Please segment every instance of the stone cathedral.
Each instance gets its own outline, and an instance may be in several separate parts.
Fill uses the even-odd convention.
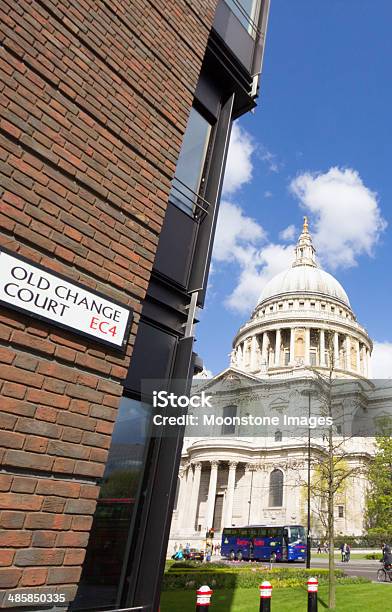
[[[250,319],[239,329],[234,339],[230,367],[211,379],[203,381],[201,387],[209,392],[221,381],[229,381],[235,386],[236,392],[230,392],[230,386],[221,396],[221,414],[228,415],[248,414],[246,406],[239,401],[239,386],[242,394],[247,390],[264,402],[268,414],[296,413],[305,400],[298,390],[301,384],[330,372],[333,359],[333,378],[342,383],[337,411],[351,413],[349,423],[338,417],[334,426],[337,437],[347,435],[345,463],[355,476],[346,480],[344,488],[336,496],[335,519],[335,534],[360,535],[364,530],[364,511],[367,483],[365,469],[374,452],[374,437],[351,437],[355,416],[367,417],[370,407],[373,414],[386,415],[386,397],[391,397],[391,389],[375,391],[371,384],[370,361],[372,342],[366,330],[357,320],[345,291],[339,282],[319,266],[306,218],[295,249],[292,266],[270,280],[265,286]],[[228,424],[212,428],[206,437],[191,437],[189,430],[185,436],[168,553],[175,544],[189,542],[195,546],[201,545],[208,529],[214,528],[217,543],[223,527],[257,524],[306,524],[304,485],[306,481],[308,442],[306,431],[294,436],[280,427],[269,431],[268,436],[259,437],[250,435],[249,429]],[[323,537],[323,523],[313,506],[312,517],[312,536]],[[323,453],[323,438],[312,438],[311,447],[312,457]],[[357,386],[355,393],[344,387],[354,382]]]

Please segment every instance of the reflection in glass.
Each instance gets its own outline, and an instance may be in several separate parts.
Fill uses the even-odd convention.
[[[170,200],[182,209],[189,213],[193,213],[198,193],[200,189],[202,176],[211,129],[211,126],[205,118],[196,110],[192,108],[189,118],[177,165],[170,196]]]
[[[253,38],[255,38],[257,30],[257,25],[259,10],[260,0],[225,0],[225,1],[244,27]]]
[[[115,607],[117,592],[133,510],[135,506],[138,488],[143,469],[147,433],[150,421],[151,406],[123,396],[117,417],[105,471],[101,484],[100,494],[95,513],[79,588],[72,610],[103,610]]]

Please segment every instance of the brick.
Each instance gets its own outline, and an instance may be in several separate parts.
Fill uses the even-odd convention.
[[[13,548],[28,547],[31,542],[32,536],[31,532],[23,531],[11,530],[13,531],[4,531],[0,532],[0,548]]]
[[[3,567],[10,566],[12,563],[15,551],[13,550],[0,550],[0,567]]]
[[[24,569],[20,583],[20,586],[40,586],[46,584],[48,572],[47,568],[39,568],[36,567],[32,568],[28,568]]]
[[[15,555],[14,564],[19,567],[34,566],[49,566],[53,565],[58,566],[62,564],[64,557],[64,551],[61,550],[31,549],[25,550],[18,550]]]
[[[25,440],[25,436],[24,435],[9,431],[0,432],[0,447],[18,449],[22,448]]]
[[[15,569],[10,569],[0,568],[0,588],[3,589],[16,587],[22,574],[21,570]]]
[[[11,475],[1,474],[0,475],[0,491],[8,491],[10,490],[13,478]]]
[[[97,419],[101,419],[113,422],[115,421],[117,414],[117,410],[113,409],[109,407],[98,405],[92,405],[90,413],[92,417],[96,417]]]
[[[88,430],[92,432],[96,429],[97,422],[95,419],[85,416],[72,413],[64,412],[59,414],[57,420],[58,424],[77,428],[79,429]]]
[[[77,461],[74,469],[75,473],[81,475],[91,477],[101,478],[104,475],[105,465],[96,463],[84,461]]]
[[[50,584],[58,584],[77,583],[79,580],[81,572],[81,568],[73,567],[64,567],[60,568],[54,568],[49,570],[48,580],[47,583]]]
[[[110,440],[109,436],[103,434],[88,432],[84,432],[82,439],[82,444],[99,447],[100,448],[108,449],[110,445]]]
[[[48,454],[64,457],[76,458],[87,459],[89,456],[89,449],[85,447],[67,442],[51,440],[48,445]]]
[[[2,365],[2,377],[6,380],[26,385],[40,388],[42,385],[44,380],[43,376],[36,373],[25,370],[20,369],[16,367],[8,365]]]
[[[37,494],[41,494],[48,495],[64,497],[69,498],[78,498],[80,494],[81,486],[79,483],[73,482],[68,482],[64,480],[47,480],[39,479],[37,486]]]
[[[34,436],[30,436],[26,441],[24,447],[25,450],[37,453],[45,453],[47,449],[48,443],[47,439],[42,437]]]
[[[81,485],[80,496],[81,498],[92,499],[94,500],[97,499],[100,489],[98,486],[94,485]]]
[[[70,401],[69,397],[53,393],[46,391],[34,389],[28,389],[27,392],[26,399],[29,401],[54,407],[62,409],[66,409],[69,405]]]
[[[61,427],[52,423],[39,420],[35,420],[23,418],[19,418],[16,427],[16,431],[45,436],[49,438],[59,438],[61,434]]]
[[[66,502],[65,512],[73,514],[82,514],[86,515],[94,513],[96,504],[95,501],[85,500],[82,499],[76,500],[71,499]]]
[[[15,476],[13,480],[12,487],[12,492],[29,493],[34,493],[37,483],[36,478]]]
[[[70,528],[71,524],[72,517],[64,515],[58,515],[47,512],[35,512],[27,515],[24,527],[27,529],[48,530],[66,530]]]
[[[36,406],[28,402],[20,401],[20,400],[8,397],[1,397],[1,409],[4,413],[4,411],[9,412],[13,414],[17,414],[31,417],[35,414]]]
[[[91,525],[92,525],[93,517],[91,516],[75,516],[72,521],[72,530],[77,531],[90,531]]]
[[[22,528],[25,520],[25,516],[26,516],[24,512],[8,511],[2,511],[0,514],[0,527],[6,529],[18,529]]]
[[[89,534],[80,531],[76,532],[70,531],[65,531],[59,533],[57,537],[57,544],[56,542],[57,547],[63,547],[67,548],[74,547],[79,548],[84,547],[87,545]]]
[[[50,470],[53,464],[53,458],[45,455],[16,450],[8,450],[3,461],[5,465],[46,471]]]
[[[7,429],[12,430],[14,427],[17,420],[17,417],[13,416],[14,415],[4,413],[0,413],[0,429]]]
[[[42,420],[54,423],[56,421],[58,412],[55,408],[53,408],[45,406],[38,406],[35,413],[35,419]]]
[[[53,548],[55,545],[57,535],[57,531],[41,531],[37,530],[39,531],[34,531],[32,538],[32,547],[40,547]]]
[[[26,495],[11,493],[0,493],[0,509],[24,510],[31,511],[35,511],[40,509],[42,504],[42,497],[38,496],[30,495],[26,494]]]
[[[80,565],[83,563],[86,553],[85,549],[68,549],[65,554],[64,561],[64,565]]]

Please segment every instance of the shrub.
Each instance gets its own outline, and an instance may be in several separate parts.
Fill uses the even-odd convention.
[[[275,568],[271,570],[260,567],[253,567],[245,566],[239,570],[234,566],[222,566],[215,568],[207,565],[198,568],[192,567],[172,568],[164,575],[163,590],[183,590],[196,588],[202,584],[206,584],[217,589],[253,588],[257,588],[262,581],[268,579],[273,586],[282,588],[304,586],[310,576],[316,576],[321,584],[328,582],[328,570],[317,568],[310,569],[302,568]],[[341,570],[335,570],[335,574],[338,580],[350,582],[350,578],[346,578]],[[361,578],[354,581],[363,581]]]

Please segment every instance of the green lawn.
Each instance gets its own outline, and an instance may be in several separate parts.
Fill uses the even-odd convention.
[[[337,603],[336,612],[357,612],[365,607],[367,612],[377,612],[391,610],[392,585],[367,583],[364,584],[337,585]],[[259,598],[257,589],[237,589],[235,593],[218,591],[213,593],[211,611],[242,612],[259,612]],[[273,593],[271,612],[307,612],[307,594],[305,589],[293,588],[275,589]],[[162,593],[160,612],[194,612],[196,597],[194,591],[171,591]],[[319,612],[327,609],[327,587],[322,586],[319,592]]]
[[[366,560],[366,557],[368,553],[360,553],[352,552],[350,556],[351,559]],[[312,551],[312,560],[316,561],[318,559],[328,559],[328,555],[327,553],[323,553],[317,554],[318,553]],[[368,554],[372,554],[376,555],[376,559],[380,559],[382,555],[380,551],[379,552],[378,550]],[[341,561],[341,552],[339,551],[335,551],[335,559],[339,561]]]

